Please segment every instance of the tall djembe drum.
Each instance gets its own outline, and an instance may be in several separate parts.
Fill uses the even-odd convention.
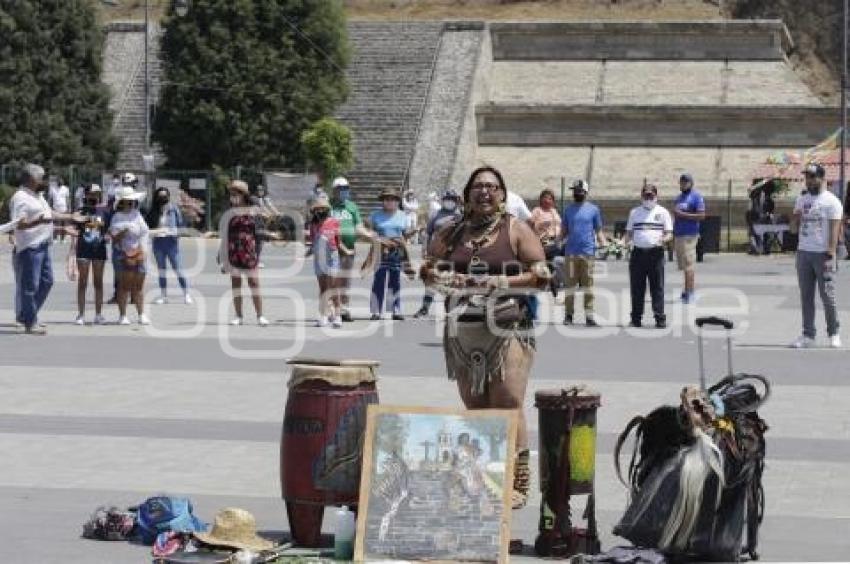
[[[325,505],[346,505],[355,509],[358,503],[361,465],[367,406],[378,402],[376,383],[376,369],[379,363],[372,361],[342,361],[307,359],[297,359],[289,362],[292,368],[284,417],[280,449],[280,475],[282,496],[285,501],[292,537],[298,546],[315,547],[321,545],[321,527]]]
[[[594,554],[600,552],[595,511],[594,487],[596,439],[596,410],[601,405],[600,396],[576,387],[566,390],[543,390],[535,393],[535,406],[539,411],[539,441],[540,484],[542,493],[538,536],[535,543],[535,552],[541,556],[566,557],[579,553]],[[571,499],[575,496],[588,496],[582,517],[586,520],[586,527],[576,527],[571,509]]]

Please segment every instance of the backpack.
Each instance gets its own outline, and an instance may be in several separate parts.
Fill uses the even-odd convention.
[[[129,512],[120,510],[116,507],[108,507],[102,506],[97,508],[88,521],[83,526],[83,537],[89,539],[111,541],[121,541],[130,539],[133,536],[136,524],[135,515]]]
[[[152,545],[160,533],[169,531],[180,532],[188,532],[205,531],[208,525],[193,515],[193,508],[191,502],[186,498],[163,496],[150,497],[136,508],[138,529],[141,539],[145,544]]]

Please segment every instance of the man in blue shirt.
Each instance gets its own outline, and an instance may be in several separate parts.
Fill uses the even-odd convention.
[[[696,248],[700,230],[700,223],[705,217],[705,203],[703,197],[694,187],[693,177],[688,173],[680,175],[679,184],[681,192],[674,202],[674,231],[676,256],[679,270],[684,271],[684,288],[681,298],[684,304],[692,303],[694,299],[695,278]]]
[[[565,207],[562,217],[562,237],[566,237],[565,252],[565,274],[566,284],[564,325],[573,324],[575,293],[575,286],[580,287],[584,293],[585,322],[588,327],[598,326],[594,318],[593,270],[597,244],[604,244],[602,217],[598,206],[588,201],[589,185],[585,180],[577,180],[572,185],[574,203]]]

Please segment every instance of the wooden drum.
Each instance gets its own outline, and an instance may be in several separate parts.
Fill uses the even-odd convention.
[[[358,502],[361,465],[367,406],[378,402],[376,383],[376,368],[379,363],[372,361],[342,361],[307,359],[297,359],[289,362],[292,367],[287,401],[283,423],[280,450],[280,475],[282,496],[285,501],[293,540],[298,546],[315,547],[321,545],[321,526],[325,505],[346,505],[355,509]]]

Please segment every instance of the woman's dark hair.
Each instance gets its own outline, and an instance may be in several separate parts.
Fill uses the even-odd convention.
[[[477,168],[472,172],[464,188],[463,193],[464,201],[469,202],[469,194],[476,177],[483,172],[488,172],[494,175],[498,180],[505,197],[507,197],[507,188],[500,172],[490,165]]]
[[[159,200],[158,195],[163,192],[164,192],[170,196],[170,191],[166,188],[161,186],[156,189],[153,194],[152,201],[146,220],[149,227],[152,229],[158,228],[162,212],[163,205]]]
[[[550,189],[547,188],[542,190],[537,201],[540,202],[547,196],[551,197],[554,200],[556,200],[555,192]]]

